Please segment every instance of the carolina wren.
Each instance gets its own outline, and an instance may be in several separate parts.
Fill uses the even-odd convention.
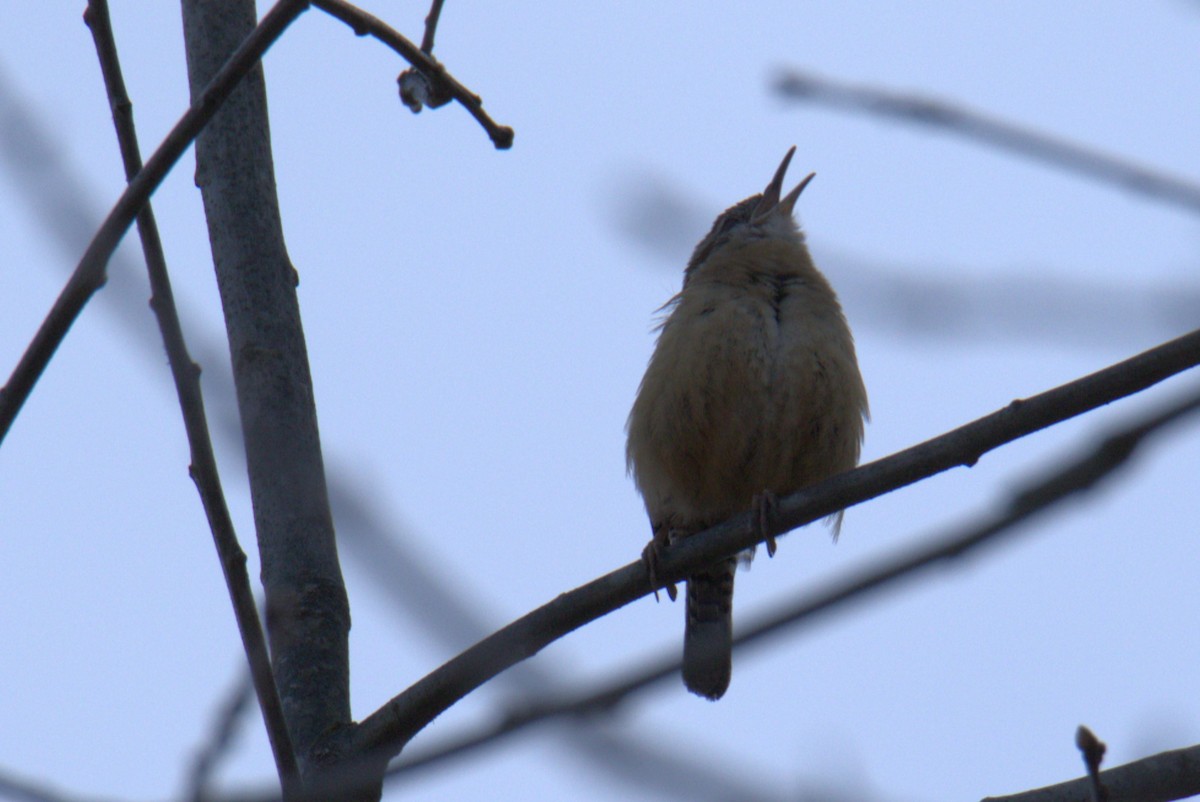
[[[775,499],[857,465],[868,406],[851,334],[835,292],[815,266],[793,216],[794,205],[813,173],[781,199],[782,184],[795,147],[789,150],[766,189],[725,210],[696,247],[685,270],[681,291],[664,305],[667,315],[627,422],[627,466],[645,502],[654,536],[645,553],[652,569],[659,549],[747,510],[768,509]],[[683,680],[689,691],[714,700],[725,694],[731,675],[731,610],[735,557],[711,565],[687,578],[686,626],[683,655]]]

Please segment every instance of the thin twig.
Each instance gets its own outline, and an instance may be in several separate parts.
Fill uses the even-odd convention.
[[[313,0],[313,5],[349,25],[357,35],[371,35],[391,48],[414,67],[416,73],[406,73],[420,76],[428,85],[428,97],[422,99],[425,105],[435,106],[453,99],[458,101],[484,128],[497,149],[507,149],[512,146],[514,135],[512,127],[497,125],[483,108],[481,98],[471,92],[446,71],[445,67],[381,20],[344,0]],[[414,111],[420,111],[419,105]]]
[[[1181,207],[1193,213],[1200,213],[1200,185],[1177,177],[1065,139],[1014,124],[949,102],[833,80],[807,72],[788,70],[779,75],[774,84],[776,93],[790,100],[816,102],[856,111],[944,129],[963,136],[979,140],[1095,179],[1114,184],[1156,200]]]
[[[860,571],[856,577],[843,579],[822,590],[812,591],[739,630],[733,644],[738,648],[812,620],[852,600],[911,579],[945,560],[953,560],[989,541],[994,544],[1000,534],[1012,534],[1023,523],[1077,493],[1088,490],[1123,465],[1146,437],[1200,407],[1200,392],[1195,392],[1180,402],[1105,438],[1078,458],[1014,494],[1004,510],[973,526],[924,540],[924,544],[900,559],[889,560],[887,564]],[[412,756],[406,756],[388,769],[389,778],[461,756],[535,724],[557,718],[607,712],[631,695],[678,674],[681,664],[677,651],[626,672],[624,677],[584,691],[513,709],[500,721]]]
[[[1090,797],[1090,802],[1108,802],[1108,795],[1100,775],[1100,768],[1108,746],[1103,742],[1086,726],[1081,725],[1077,728],[1076,737],[1076,744],[1081,753],[1088,773]]]
[[[664,550],[657,575],[658,587],[682,580],[696,568],[755,545],[763,536],[774,536],[958,465],[973,465],[986,451],[1146,388],[1200,363],[1200,330],[1102,370],[1031,398],[1015,401],[1007,407],[925,443],[832,478],[780,500],[778,516],[766,533],[754,525],[748,512]],[[654,590],[643,561],[637,561],[566,593],[475,644],[398,695],[361,723],[354,736],[358,754],[395,755],[411,737],[456,701],[504,669],[532,655],[563,635]]]
[[[137,226],[147,265],[152,292],[151,304],[161,331],[184,422],[191,453],[190,473],[197,488],[208,520],[232,604],[285,796],[290,796],[298,790],[299,774],[246,566],[246,555],[240,547],[224,495],[209,433],[199,379],[200,368],[189,355],[176,308],[162,244],[151,205],[148,199],[137,216]],[[84,18],[92,32],[107,91],[127,180],[134,181],[143,169],[130,100],[124,83],[106,0],[90,0]]]
[[[425,30],[421,47],[422,53],[431,54],[433,49],[436,31],[444,2],[444,0],[433,0],[430,10],[425,20]]]
[[[292,21],[308,7],[308,0],[279,0],[208,85],[163,141],[142,170],[128,185],[92,239],[70,278],[4,386],[0,390],[0,443],[4,439],[21,408],[69,329],[91,297],[105,283],[105,268],[110,257],[145,203],[205,125],[219,109],[230,93]]]

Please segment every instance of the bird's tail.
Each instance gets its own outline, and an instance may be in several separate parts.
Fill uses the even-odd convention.
[[[712,700],[720,699],[730,683],[732,638],[731,608],[736,560],[727,559],[689,577],[687,581],[686,623],[683,656],[683,680],[689,691]]]

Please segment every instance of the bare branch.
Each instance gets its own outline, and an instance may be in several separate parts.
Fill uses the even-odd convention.
[[[312,379],[297,293],[298,275],[288,256],[278,201],[263,69],[254,68],[196,140],[196,166],[234,372],[261,568],[273,669],[304,784],[341,759],[339,732],[350,725],[349,646],[350,609],[338,556],[325,476]],[[190,88],[195,97],[255,28],[254,0],[182,0],[182,20]],[[359,799],[378,799],[368,787]]]
[[[286,796],[295,793],[299,775],[246,566],[246,556],[239,543],[223,492],[210,437],[199,380],[199,366],[191,359],[183,336],[160,237],[150,201],[146,202],[136,220],[153,292],[151,305],[159,324],[180,405],[191,452],[190,473],[196,485],[207,516],[234,611],[277,768]],[[90,0],[84,17],[92,33],[106,86],[127,180],[133,181],[143,168],[130,101],[124,82],[106,0]]]
[[[453,99],[458,101],[485,129],[497,149],[507,149],[512,146],[514,134],[512,127],[497,125],[483,109],[481,97],[472,93],[445,70],[444,66],[378,18],[343,0],[313,0],[313,5],[349,25],[357,35],[370,35],[387,45],[413,66],[416,72],[406,71],[399,79],[402,91],[416,92],[413,81],[423,81],[427,86],[426,95],[416,102],[418,95],[413,95],[409,106],[416,113],[424,105],[435,107]],[[404,79],[407,74],[418,78]]]
[[[1105,743],[1099,740],[1091,730],[1084,725],[1080,725],[1077,729],[1076,736],[1076,744],[1082,754],[1088,774],[1090,795],[1090,802],[1108,802],[1108,795],[1100,775],[1100,769],[1107,747]]]
[[[1160,753],[1100,772],[1099,777],[1108,793],[1107,802],[1165,802],[1188,798],[1200,793],[1200,745]],[[984,798],[983,802],[1090,802],[1092,795],[1091,779],[1085,776],[1068,782],[1016,794]]]
[[[1187,273],[1173,279],[1150,281],[1142,271],[1135,282],[1116,282],[1090,275],[1067,276],[1047,265],[987,273],[964,269],[938,270],[924,264],[897,264],[866,258],[818,241],[812,244],[822,270],[835,279],[839,296],[858,332],[871,328],[904,337],[949,339],[961,344],[965,339],[1006,342],[1060,342],[1072,347],[1110,345],[1128,349],[1131,343],[1154,343],[1191,328],[1200,317],[1200,288]],[[674,273],[712,216],[692,193],[658,174],[630,170],[618,179],[610,195],[609,219],[624,237],[651,253]]]
[[[681,580],[698,567],[755,545],[764,536],[776,535],[959,465],[973,465],[984,453],[1019,438],[1141,390],[1200,363],[1200,334],[1199,330],[1093,374],[1028,399],[1015,401],[1005,408],[934,439],[830,479],[780,500],[778,517],[765,533],[753,525],[747,512],[665,550],[658,570],[658,586]],[[395,755],[411,737],[450,705],[504,669],[532,655],[561,636],[654,590],[643,562],[637,561],[562,595],[483,640],[435,670],[359,724],[354,738],[358,755]]]
[[[981,522],[948,534],[930,538],[905,556],[806,594],[739,630],[733,646],[740,648],[815,618],[855,599],[915,577],[945,560],[956,560],[967,552],[1008,533],[1065,499],[1087,490],[1125,464],[1146,437],[1200,408],[1200,391],[1103,439],[1082,455],[1012,495],[1005,509]],[[682,665],[677,651],[629,671],[624,676],[588,690],[513,708],[504,718],[494,724],[399,761],[387,771],[389,778],[464,755],[534,724],[557,718],[586,716],[609,712],[632,694],[678,674]]]
[[[4,439],[25,401],[67,332],[90,298],[104,284],[107,261],[152,193],[236,86],[292,21],[307,8],[307,0],[279,0],[194,101],[192,105],[163,141],[142,170],[129,184],[94,236],[72,275],[5,385],[0,390],[0,443]]]
[[[945,101],[841,82],[798,70],[788,70],[779,75],[774,84],[775,91],[782,97],[799,102],[816,102],[850,110],[944,129],[962,136],[982,141],[1031,158],[1136,192],[1155,200],[1181,207],[1193,213],[1200,213],[1200,185],[1177,177],[1055,136],[1019,126]]]
[[[432,53],[436,31],[444,2],[444,0],[433,0],[431,7],[425,21],[425,31],[421,47],[422,52],[428,54]]]

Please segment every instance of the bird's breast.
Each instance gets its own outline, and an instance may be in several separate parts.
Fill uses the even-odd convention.
[[[783,494],[855,464],[862,429],[859,379],[850,334],[830,290],[828,298],[803,277],[759,276],[738,286],[692,286],[682,294],[665,325],[630,417],[629,460],[649,507],[653,498],[669,499],[663,506],[699,517],[723,517],[748,507],[752,495],[767,489]]]

